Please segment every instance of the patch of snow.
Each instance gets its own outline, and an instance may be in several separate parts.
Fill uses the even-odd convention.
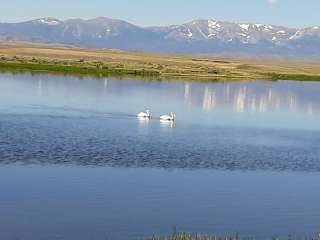
[[[262,24],[254,24],[255,27],[259,28],[264,25]]]
[[[228,40],[228,42],[232,42],[233,40],[233,38],[232,38]]]
[[[198,27],[197,28],[197,29],[202,36],[206,39],[208,38],[208,36],[204,34],[202,30]]]
[[[245,34],[243,33],[238,33],[238,35],[245,37],[249,37]]]
[[[208,36],[206,37],[210,38],[215,37],[219,31],[220,32],[222,29],[221,23],[220,25],[217,21],[209,20],[208,21]]]
[[[54,19],[46,18],[45,18],[38,19],[39,22],[43,24],[52,25],[56,25],[60,24],[60,22]]]
[[[189,28],[188,30],[188,34],[186,35],[190,38],[194,37],[193,36],[193,34]]]
[[[106,29],[106,33],[107,31],[108,33],[112,31],[110,29]]]
[[[294,34],[294,35],[289,38],[290,40],[295,39],[296,39],[300,38],[303,34],[303,32],[299,30]]]
[[[217,22],[212,20],[208,20],[208,28],[214,29],[219,28],[222,26]]]
[[[276,33],[280,34],[284,34],[287,33],[283,30],[281,30]]]
[[[311,29],[315,30],[319,30],[320,28],[320,27],[316,26]]]
[[[274,36],[272,39],[272,41],[278,40],[276,39],[278,38]]]
[[[273,29],[273,26],[269,25],[268,25],[263,28],[267,31],[269,31]]]
[[[239,27],[247,31],[249,30],[250,24],[239,24]]]

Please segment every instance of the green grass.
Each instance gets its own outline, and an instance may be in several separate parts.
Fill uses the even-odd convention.
[[[52,73],[72,75],[88,75],[98,77],[113,77],[131,76],[144,79],[146,78],[164,80],[180,80],[205,81],[220,81],[243,80],[286,80],[309,81],[320,81],[320,75],[292,74],[286,74],[274,72],[259,72],[256,67],[244,64],[238,66],[237,70],[238,72],[228,71],[217,67],[213,68],[213,67],[198,66],[187,69],[183,69],[176,66],[170,69],[160,65],[155,66],[157,67],[143,65],[141,66],[133,64],[129,65],[117,63],[90,61],[92,62],[86,62],[71,60],[49,60],[17,58],[13,58],[13,60],[0,60],[0,71],[25,72],[35,72]]]
[[[288,80],[305,81],[320,81],[320,75],[314,75],[296,74],[289,74],[271,73],[266,73],[267,78],[273,80]]]
[[[105,77],[112,75],[114,76],[121,75],[147,76],[151,76],[153,77],[161,75],[159,72],[153,70],[137,69],[115,68],[115,67],[87,64],[80,65],[66,64],[64,65],[60,63],[56,64],[20,62],[0,62],[0,70],[25,71],[35,72],[58,73],[79,75],[92,75],[96,76]]]

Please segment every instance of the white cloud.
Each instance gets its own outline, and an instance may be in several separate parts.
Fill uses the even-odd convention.
[[[273,4],[277,4],[278,2],[278,0],[266,0],[269,2],[267,3]]]

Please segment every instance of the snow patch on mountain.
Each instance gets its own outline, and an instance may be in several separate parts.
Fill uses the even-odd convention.
[[[53,18],[42,18],[35,20],[38,21],[40,23],[52,26],[61,24],[62,23],[58,20]]]
[[[222,30],[222,28],[221,23],[220,25],[217,21],[209,20],[208,21],[208,33],[207,37],[211,39],[216,37],[218,33]]]
[[[222,26],[217,22],[212,20],[208,20],[208,28],[213,29],[219,28]]]
[[[239,27],[243,29],[244,30],[248,31],[250,26],[250,24],[239,24]]]
[[[274,27],[270,25],[266,25],[265,27],[264,25],[264,29],[267,31],[271,31],[273,28]]]
[[[297,30],[299,31],[295,31],[297,32],[289,38],[289,40],[298,39],[303,36],[303,31],[301,30]]]
[[[193,36],[193,34],[189,28],[188,31],[187,36],[190,38],[194,37]]]

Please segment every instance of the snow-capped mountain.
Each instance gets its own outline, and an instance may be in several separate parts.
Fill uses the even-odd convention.
[[[178,26],[171,26],[164,30],[166,33],[168,38],[172,38],[176,40],[183,41],[208,41],[235,42],[239,42],[245,44],[255,44],[260,42],[267,41],[276,44],[280,43],[285,40],[288,39],[296,33],[296,30],[283,27],[269,25],[257,24],[238,23],[224,22],[212,20],[197,20]]]
[[[37,43],[67,44],[81,47],[98,48],[116,48],[131,51],[141,51],[167,53],[202,54],[223,54],[236,55],[240,54],[268,56],[318,57],[320,53],[320,27],[316,26],[302,29],[297,29],[271,25],[246,23],[238,23],[213,20],[196,20],[180,25],[175,25],[163,27],[153,27],[143,28],[124,21],[102,17],[88,20],[76,19],[72,19],[64,21],[57,19],[48,17],[20,23],[0,23],[0,42],[20,42],[18,41]]]

